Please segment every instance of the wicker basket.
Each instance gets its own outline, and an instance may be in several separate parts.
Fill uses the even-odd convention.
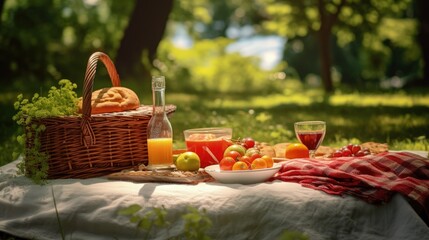
[[[48,174],[48,179],[67,178],[86,178],[97,177],[120,171],[138,165],[147,163],[147,125],[152,115],[152,106],[142,106],[136,110],[117,113],[99,114],[91,115],[91,97],[93,89],[93,84],[98,60],[102,61],[107,69],[113,86],[120,86],[120,80],[115,67],[110,58],[102,52],[96,52],[89,57],[84,82],[82,116],[72,116],[56,117],[40,119],[35,123],[45,125],[45,129],[40,137],[41,146],[40,151],[48,154],[48,163],[49,167]],[[166,109],[169,115],[175,111],[176,106],[167,104]]]

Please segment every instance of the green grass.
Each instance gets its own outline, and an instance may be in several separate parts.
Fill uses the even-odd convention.
[[[183,129],[195,127],[220,126],[229,126],[233,127],[235,138],[251,136],[260,141],[264,141],[273,144],[280,142],[296,141],[293,131],[293,122],[304,120],[324,120],[327,124],[327,134],[324,141],[324,145],[340,146],[350,142],[356,143],[369,141],[384,142],[388,143],[392,149],[403,149],[428,150],[429,116],[429,95],[414,94],[409,95],[402,92],[385,94],[361,94],[357,93],[349,94],[335,94],[331,96],[325,96],[319,91],[310,90],[283,95],[254,96],[246,98],[221,96],[209,98],[203,98],[199,96],[179,95],[169,94],[167,101],[172,102],[186,102],[186,104],[178,104],[178,110],[172,118],[172,124],[176,131],[175,139],[179,142],[184,139],[181,133]]]
[[[167,102],[177,106],[177,110],[171,118],[174,134],[174,143],[176,148],[184,148],[183,130],[198,127],[228,126],[233,128],[233,138],[239,138],[250,136],[259,141],[273,144],[281,142],[297,142],[293,130],[293,122],[304,120],[324,120],[327,124],[327,134],[322,145],[341,146],[349,142],[357,143],[369,141],[388,143],[391,149],[429,150],[429,94],[423,93],[392,92],[386,93],[338,93],[328,96],[319,90],[306,90],[296,89],[296,91],[285,91],[285,94],[274,94],[261,96],[235,95],[206,95],[170,93],[167,91]],[[0,166],[12,161],[12,152],[19,148],[14,140],[17,129],[11,118],[14,113],[12,105],[14,100],[11,94],[6,95],[2,94],[0,98],[1,109],[0,128],[1,132],[0,145]],[[150,97],[146,95],[142,104],[151,104]]]

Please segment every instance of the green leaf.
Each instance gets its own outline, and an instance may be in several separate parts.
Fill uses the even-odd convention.
[[[139,223],[138,226],[138,228],[146,230],[149,230],[151,228],[152,224],[152,220],[148,218],[142,218]]]
[[[137,204],[134,204],[126,208],[122,209],[121,208],[118,212],[118,214],[123,215],[133,215],[135,214],[143,208],[141,206]]]

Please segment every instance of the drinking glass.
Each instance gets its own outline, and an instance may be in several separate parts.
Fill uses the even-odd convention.
[[[323,141],[326,131],[326,123],[323,121],[304,121],[300,122],[297,122],[294,124],[294,128],[296,136],[300,142],[306,146],[309,150],[310,155],[310,159],[315,157],[315,153],[318,148]]]

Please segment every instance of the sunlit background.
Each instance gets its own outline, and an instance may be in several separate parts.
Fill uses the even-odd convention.
[[[321,119],[328,122],[328,132],[324,144],[339,145],[352,141],[357,142],[372,141],[387,142],[394,148],[428,149],[429,117],[429,103],[425,40],[428,33],[421,30],[429,23],[422,13],[427,2],[422,0],[348,1],[241,0],[223,1],[204,0],[186,1],[172,1],[54,0],[42,1],[6,0],[0,4],[0,78],[2,86],[0,90],[0,123],[1,137],[0,150],[6,151],[4,161],[10,160],[9,153],[15,146],[14,139],[19,129],[11,119],[14,114],[13,103],[20,92],[29,98],[34,93],[44,94],[61,79],[66,78],[78,84],[77,93],[81,95],[82,83],[88,57],[95,51],[104,51],[114,60],[124,86],[131,88],[139,95],[143,104],[151,104],[150,75],[165,75],[167,80],[167,102],[179,106],[172,120],[176,147],[183,147],[182,131],[187,128],[209,126],[233,126],[235,137],[253,136],[257,140],[273,143],[296,140],[291,127],[296,120]],[[99,65],[94,88],[110,86],[105,69]]]

